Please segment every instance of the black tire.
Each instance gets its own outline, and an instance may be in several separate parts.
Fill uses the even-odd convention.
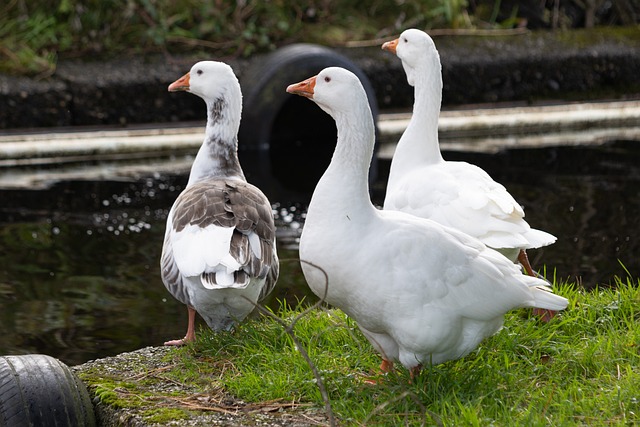
[[[337,133],[333,119],[312,102],[304,98],[286,93],[287,86],[315,75],[328,66],[338,66],[348,69],[359,77],[367,93],[374,120],[377,127],[378,107],[373,87],[364,72],[348,58],[326,47],[309,44],[295,44],[280,49],[254,62],[241,76],[243,95],[243,112],[239,134],[239,156],[249,181],[259,186],[269,198],[281,201],[288,196],[295,198],[310,196],[317,182],[329,163],[335,147]],[[377,162],[373,160],[370,175],[372,181],[377,175]]]
[[[67,365],[50,356],[38,354],[0,357],[0,427],[14,427],[35,426],[39,427],[58,426],[96,426],[94,411],[88,392],[85,386]]]

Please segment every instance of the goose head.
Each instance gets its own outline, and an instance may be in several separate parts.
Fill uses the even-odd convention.
[[[168,86],[169,92],[185,91],[195,94],[205,101],[207,108],[207,121],[204,141],[193,163],[189,180],[187,185],[189,186],[198,181],[212,176],[245,180],[237,156],[237,138],[242,110],[242,95],[239,83],[231,67],[225,63],[213,61],[201,61],[192,66],[189,72]]]
[[[354,104],[354,100],[362,98],[367,99],[363,88],[357,76],[351,72],[343,68],[337,67],[330,67],[324,69],[317,75],[298,83],[287,86],[286,92],[306,97],[312,100],[326,112],[333,117],[347,113],[353,109]]]
[[[208,103],[231,96],[241,99],[240,87],[237,79],[231,67],[225,63],[213,61],[202,61],[195,64],[188,73],[169,85],[168,92],[186,91],[194,94],[202,98]],[[238,93],[229,94],[230,90]]]
[[[407,29],[397,39],[387,42],[382,45],[382,49],[394,53],[400,58],[407,77],[407,81],[411,86],[415,86],[416,77],[420,74],[435,72],[439,75],[441,71],[439,55],[435,45],[433,41],[429,35],[422,31],[417,29]]]

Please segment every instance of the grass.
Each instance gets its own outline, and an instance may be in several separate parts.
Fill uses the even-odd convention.
[[[330,401],[330,410],[341,425],[395,426],[402,425],[629,425],[639,422],[640,406],[640,289],[635,281],[616,279],[617,287],[585,292],[570,284],[557,284],[556,291],[570,300],[568,309],[547,325],[530,316],[528,310],[518,310],[507,314],[504,329],[484,342],[476,351],[462,359],[427,368],[412,383],[404,368],[383,377],[377,374],[380,360],[352,321],[338,310],[314,309],[301,317],[301,310],[283,306],[278,313],[280,322],[268,316],[250,320],[233,333],[213,333],[204,329],[195,344],[168,352],[163,377],[176,384],[187,385],[184,395],[208,395],[223,392],[247,402],[298,402],[326,412],[324,399],[313,371],[302,355],[307,352]],[[107,388],[103,378],[101,392],[107,401],[127,406],[122,399],[117,400],[118,390],[135,395],[131,381]],[[287,334],[280,321],[292,326],[293,334]],[[365,380],[374,378],[379,383],[372,385]],[[157,417],[162,416],[147,407],[147,411]],[[178,411],[182,406],[173,406],[169,410]]]

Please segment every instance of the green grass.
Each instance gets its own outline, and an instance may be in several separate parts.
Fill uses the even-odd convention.
[[[300,317],[301,309],[280,308],[280,322],[266,315],[246,322],[233,333],[214,333],[203,329],[195,344],[170,352],[171,369],[163,370],[163,375],[174,383],[188,385],[187,393],[218,393],[222,390],[246,402],[293,401],[312,404],[318,410],[325,411],[325,404],[313,371],[302,355],[306,351],[326,390],[332,411],[340,425],[394,426],[399,425],[528,425],[631,425],[639,422],[640,402],[640,291],[636,282],[617,280],[617,287],[584,292],[569,284],[557,284],[556,292],[570,299],[570,305],[562,314],[546,324],[531,316],[529,310],[518,310],[508,314],[502,331],[487,340],[474,352],[462,359],[427,368],[411,382],[407,371],[402,368],[385,376],[378,375],[379,358],[351,320],[338,310],[314,309]],[[281,321],[288,325],[294,324],[292,330],[303,351],[294,342],[292,334],[286,332]],[[131,387],[119,383],[119,389],[132,393]],[[101,391],[110,402],[116,397],[106,391]],[[377,385],[368,384],[367,379],[377,379]]]
[[[617,289],[604,289],[584,293],[569,285],[560,285],[557,292],[570,299],[570,307],[560,316],[547,325],[530,316],[526,310],[514,311],[507,316],[504,329],[468,357],[426,369],[411,385],[406,370],[380,379],[377,386],[368,385],[364,379],[375,374],[380,361],[353,322],[338,311],[316,310],[298,320],[294,330],[321,374],[336,416],[344,422],[358,424],[395,425],[406,421],[413,423],[422,420],[450,425],[506,425],[514,422],[525,425],[608,424],[620,425],[636,421],[640,396],[639,338],[640,291],[632,283],[619,281]],[[200,357],[230,361],[233,365],[220,380],[231,393],[242,399],[253,401],[287,398],[323,404],[313,374],[280,324],[267,319],[246,323],[235,334],[214,334],[206,332],[193,347],[183,350],[185,358]],[[281,316],[290,321],[299,313],[284,307]]]

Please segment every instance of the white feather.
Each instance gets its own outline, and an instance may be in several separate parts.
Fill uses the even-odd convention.
[[[396,47],[396,54],[402,61],[409,83],[415,87],[415,100],[413,114],[408,126],[398,143],[392,161],[384,206],[384,210],[398,210],[429,219],[460,230],[479,239],[488,246],[498,249],[510,248],[519,249],[535,248],[552,244],[557,239],[549,233],[533,230],[524,219],[524,210],[502,185],[496,182],[482,169],[469,163],[445,161],[440,152],[438,137],[438,120],[442,95],[442,79],[439,55],[431,38],[422,31],[411,29],[403,32]],[[519,251],[509,251],[517,256]]]
[[[261,258],[262,254],[262,250],[261,245],[260,238],[256,233],[252,232],[248,234],[249,244],[253,254],[256,258]]]
[[[322,71],[315,80],[313,99],[335,119],[338,132],[338,142],[330,164],[313,193],[300,241],[300,257],[305,278],[313,292],[354,319],[375,348],[388,360],[397,360],[410,369],[422,364],[438,363],[464,356],[474,349],[484,338],[497,332],[501,328],[505,312],[518,307],[565,308],[568,300],[543,290],[547,283],[541,279],[525,276],[517,265],[471,236],[433,221],[396,211],[380,211],[370,203],[368,187],[368,171],[375,138],[373,122],[365,92],[356,76],[346,70],[333,67]]]
[[[184,276],[198,276],[206,271],[210,271],[224,260],[228,261],[231,239],[233,228],[221,227],[214,225],[210,225],[204,228],[194,225],[189,225],[179,232],[173,231],[171,240],[176,264]]]

